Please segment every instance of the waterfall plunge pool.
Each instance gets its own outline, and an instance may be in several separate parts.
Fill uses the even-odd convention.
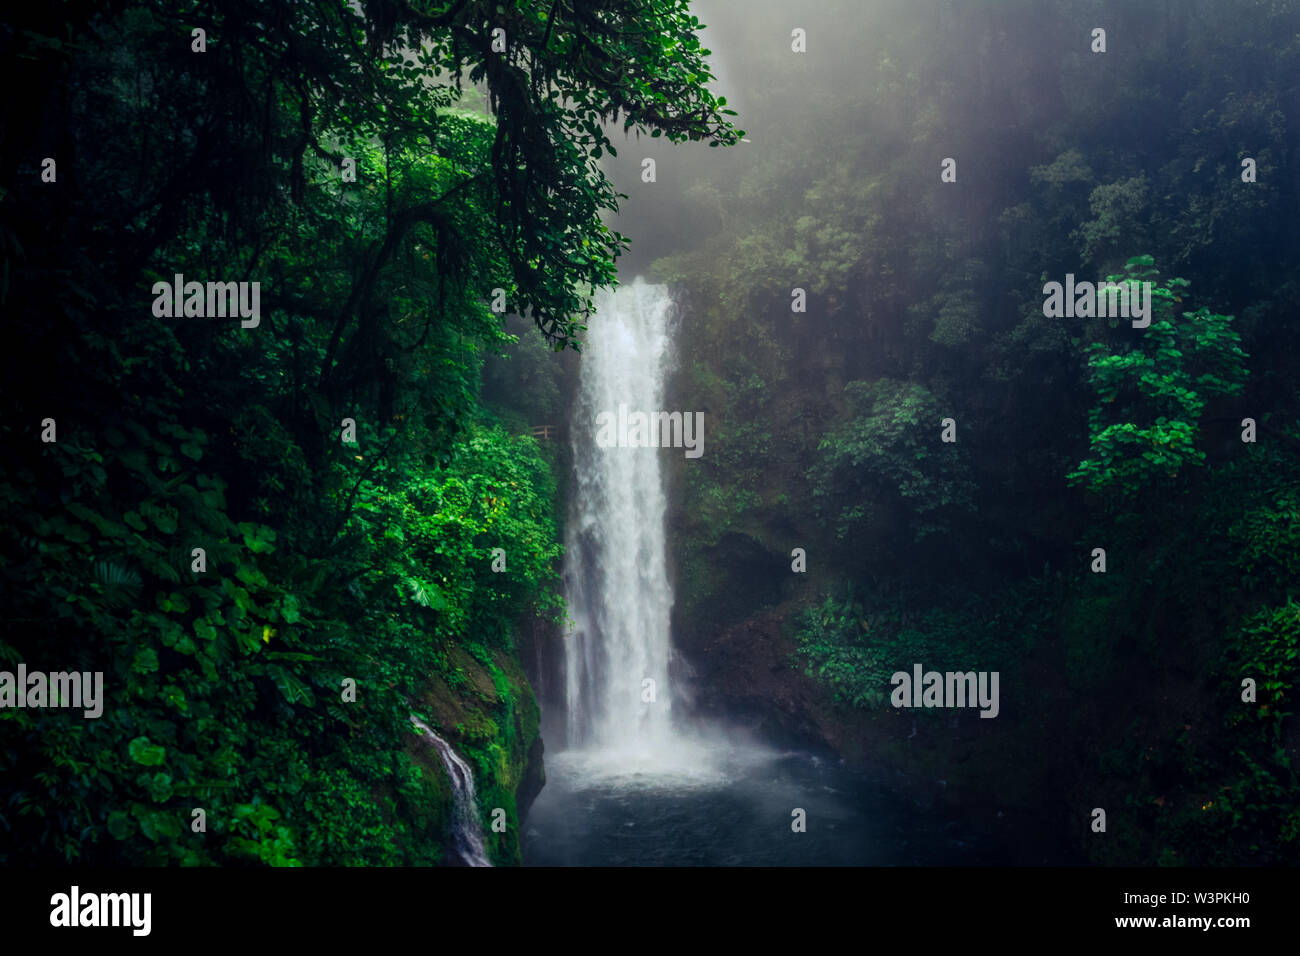
[[[546,758],[547,782],[530,811],[523,829],[523,860],[527,866],[772,866],[993,865],[1010,862],[990,838],[974,836],[960,823],[918,806],[838,764],[798,751],[780,752],[749,744],[711,743],[686,737],[663,751],[608,750],[566,751]],[[795,809],[806,812],[805,832],[793,830]]]
[[[638,281],[598,294],[581,365],[572,428],[574,467],[565,549],[565,598],[574,624],[564,643],[566,739],[573,749],[546,758],[547,781],[525,821],[522,845],[526,865],[840,865],[998,862],[992,847],[978,847],[949,821],[926,819],[916,808],[840,768],[803,753],[774,751],[722,732],[684,733],[672,713],[672,693],[642,697],[644,687],[668,689],[673,595],[666,557],[666,497],[660,458],[640,433],[632,443],[624,427],[634,408],[664,431],[666,382],[674,365],[673,344],[676,310],[670,288]],[[798,810],[805,815],[804,833],[792,827]],[[623,441],[610,440],[615,421]]]

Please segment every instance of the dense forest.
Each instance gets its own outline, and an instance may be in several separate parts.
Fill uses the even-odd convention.
[[[1050,833],[1061,857],[1100,863],[1219,865],[1300,861],[1299,735],[1290,710],[1300,654],[1295,553],[1300,537],[1297,308],[1300,4],[1010,2],[963,4],[821,5],[796,14],[773,2],[760,18],[717,4],[736,48],[762,53],[726,61],[748,140],[712,164],[692,164],[682,202],[657,214],[690,219],[655,274],[686,289],[694,317],[685,327],[678,405],[712,411],[711,451],[681,471],[675,526],[683,565],[678,640],[698,654],[721,711],[750,710],[775,729],[820,738],[863,761],[890,760],[936,796],[1001,818],[1022,862],[1041,862]],[[890,674],[909,662],[1001,671],[1003,711],[997,720],[889,707]],[[1116,319],[1045,317],[1045,283],[1133,276],[1153,283],[1149,328]],[[808,30],[809,54],[799,58],[769,36],[797,23]],[[794,547],[807,550],[807,573],[790,573]],[[1096,807],[1111,815],[1104,837],[1090,827]],[[1096,26],[1106,28],[1107,51],[1094,53]],[[955,182],[942,180],[947,158],[956,159]]]
[[[734,140],[683,2],[621,0],[585,5],[426,4],[158,3],[58,3],[7,13],[6,84],[3,160],[4,308],[12,346],[4,350],[3,576],[5,664],[103,673],[107,706],[95,721],[57,710],[4,710],[3,862],[361,864],[438,862],[450,807],[445,776],[410,729],[410,711],[455,735],[478,773],[481,801],[515,816],[518,790],[541,786],[537,706],[512,649],[512,625],[526,613],[555,614],[558,544],[552,467],[536,440],[520,433],[528,402],[492,409],[476,397],[483,355],[509,341],[496,295],[559,347],[576,340],[594,286],[610,282],[623,238],[600,221],[617,197],[595,166],[611,120],[673,139]],[[254,320],[156,308],[155,281],[260,281],[260,315]],[[494,860],[518,860],[517,826],[490,834]],[[489,115],[467,103],[477,80],[489,93]],[[506,545],[506,573],[493,573],[493,548]],[[194,832],[191,807],[205,810],[206,831]],[[509,39],[504,55],[493,50],[495,29]]]
[[[489,863],[527,863],[523,834],[572,703],[573,554],[582,475],[579,376],[604,290],[645,275],[677,302],[664,407],[703,412],[703,455],[664,451],[674,719],[726,725],[886,781],[907,805],[949,816],[998,846],[997,862],[1175,866],[1300,863],[1299,733],[1291,708],[1300,660],[1300,282],[1300,1],[822,0],[796,5],[769,0],[463,0],[320,2],[71,0],[6,11],[0,173],[3,447],[0,463],[0,670],[103,673],[102,714],[0,697],[0,865],[436,865],[468,861],[456,842],[459,780],[411,718],[463,757]],[[997,715],[897,705],[890,677],[923,667],[1000,674]],[[1107,281],[1148,291],[1149,325],[1079,306],[1051,314],[1048,286]]]

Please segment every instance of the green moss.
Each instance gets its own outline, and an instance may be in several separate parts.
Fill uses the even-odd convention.
[[[540,737],[540,709],[521,665],[512,652],[502,649],[475,654],[459,646],[447,649],[445,672],[433,674],[417,698],[433,719],[433,725],[464,758],[474,771],[480,821],[490,859],[497,865],[514,865],[521,862],[518,813],[518,791],[531,774],[541,777],[541,767],[530,767],[530,759],[538,759],[534,747]],[[450,824],[451,788],[437,755],[429,747],[420,747],[413,755],[429,787],[424,797],[430,804],[415,816],[421,824],[439,834],[435,839],[441,843]],[[493,829],[494,818],[504,820],[504,829]]]

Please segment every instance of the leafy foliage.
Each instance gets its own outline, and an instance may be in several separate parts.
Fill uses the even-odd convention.
[[[553,346],[577,345],[583,317],[627,241],[600,220],[618,200],[595,161],[611,146],[601,122],[618,117],[627,131],[729,145],[741,135],[713,94],[697,23],[681,0],[321,4],[147,0],[131,4],[61,4],[32,13],[5,56],[6,79],[29,90],[7,119],[0,159],[0,233],[9,346],[0,358],[7,454],[0,468],[1,661],[104,673],[104,716],[88,720],[64,710],[3,710],[0,767],[9,796],[0,812],[0,863],[351,865],[439,862],[451,798],[441,766],[410,728],[414,708],[475,761],[482,797],[510,810],[539,731],[530,688],[512,659],[514,626],[531,614],[555,614],[558,544],[551,465],[532,439],[515,437],[478,399],[483,357],[513,341],[489,303],[500,288],[513,312],[530,317]],[[186,279],[259,282],[260,321],[155,314],[149,289],[180,274]],[[59,155],[58,184],[42,184],[32,168],[46,155]],[[518,839],[491,837],[496,861],[518,860]],[[33,428],[48,417],[57,421],[58,442],[42,444]],[[207,53],[191,52],[193,27],[206,30]],[[492,572],[493,548],[505,548],[509,572]],[[479,82],[493,115],[471,111]],[[206,810],[206,832],[192,829],[192,810]],[[508,37],[505,54],[490,47],[497,27]],[[356,423],[356,444],[344,442],[344,420]]]
[[[822,439],[819,459],[810,472],[814,497],[823,503],[823,514],[834,523],[838,537],[863,532],[877,537],[885,520],[903,515],[916,540],[943,530],[945,513],[971,507],[972,484],[968,468],[955,443],[941,441],[941,422],[944,417],[940,404],[922,385],[885,379],[872,382],[852,382],[845,388],[853,405],[861,410],[859,417]],[[829,503],[847,501],[837,510]]]
[[[1228,5],[1137,4],[1108,10],[1108,34],[1161,36],[1098,80],[1095,55],[1056,31],[1097,6],[1077,0],[981,0],[965,5],[828,2],[803,14],[819,55],[791,58],[765,38],[782,5],[756,0],[723,24],[751,54],[731,65],[756,149],[739,148],[726,166],[689,169],[678,204],[658,215],[699,224],[656,269],[688,294],[696,320],[684,327],[685,392],[722,422],[751,421],[771,436],[690,471],[680,515],[686,635],[703,656],[726,653],[714,635],[761,632],[752,599],[719,612],[719,558],[725,531],[765,550],[771,570],[753,590],[770,595],[801,652],[795,660],[855,715],[831,720],[808,708],[826,739],[866,741],[871,758],[914,774],[923,766],[973,792],[992,779],[1001,800],[1067,804],[1080,821],[1098,804],[1124,819],[1103,841],[1070,836],[1067,858],[1124,865],[1290,863],[1297,859],[1291,610],[1294,595],[1296,426],[1300,235],[1275,210],[1293,208],[1296,171],[1288,134],[1300,121],[1293,93],[1300,3],[1260,4],[1247,19]],[[975,669],[989,669],[1023,638],[1006,669],[1017,671],[1025,720],[999,722],[997,739],[900,740],[881,697],[889,671],[922,658],[937,665],[979,646]],[[1153,282],[1152,325],[1043,315],[1043,282],[1067,275]],[[1273,699],[1242,703],[1240,680],[1254,673]],[[728,388],[752,374],[767,385],[760,404]],[[788,550],[797,543],[809,555],[808,575],[789,574]],[[937,158],[958,158],[958,184],[941,184]],[[940,447],[938,421],[956,418],[960,442]],[[1091,574],[1088,554],[1106,548],[1107,574]],[[793,288],[808,291],[806,313],[791,312]],[[1257,422],[1257,443],[1241,441],[1241,421]],[[1247,157],[1258,167],[1255,183],[1241,179]]]
[[[1007,680],[1019,673],[1019,654],[1037,638],[1044,623],[1041,608],[1032,603],[1047,593],[1042,584],[1020,589],[1016,596],[1029,599],[1021,605],[967,594],[946,605],[930,605],[920,609],[914,594],[882,593],[864,601],[850,588],[844,596],[826,595],[820,606],[806,609],[796,623],[797,655],[806,662],[807,672],[833,687],[835,701],[870,711],[888,706],[892,675],[900,670],[910,674],[913,663],[922,663],[926,670],[999,670]]]
[[[1135,493],[1161,475],[1174,479],[1185,466],[1203,463],[1206,454],[1195,447],[1201,417],[1210,398],[1241,393],[1246,373],[1239,335],[1231,328],[1231,317],[1212,313],[1207,307],[1181,314],[1181,321],[1172,316],[1189,282],[1178,277],[1159,284],[1150,255],[1129,260],[1126,276],[1108,276],[1108,283],[1125,282],[1134,290],[1139,283],[1150,282],[1150,327],[1131,330],[1133,338],[1127,348],[1107,342],[1093,342],[1087,348],[1090,383],[1099,402],[1089,413],[1089,455],[1068,477],[1095,492],[1118,491]]]

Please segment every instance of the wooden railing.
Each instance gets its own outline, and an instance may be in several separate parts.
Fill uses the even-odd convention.
[[[533,437],[545,440],[555,440],[558,436],[558,426],[548,425],[532,426],[530,433]]]

